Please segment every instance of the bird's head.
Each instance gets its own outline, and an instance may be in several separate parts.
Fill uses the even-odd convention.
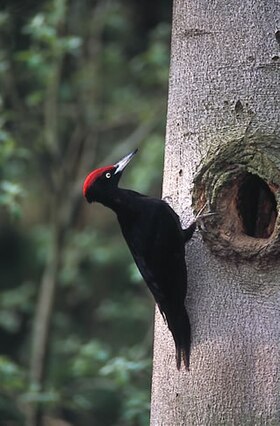
[[[89,173],[84,182],[83,187],[83,194],[87,201],[90,203],[94,201],[99,201],[99,197],[105,192],[107,192],[117,187],[121,176],[123,171],[130,161],[133,158],[137,151],[137,149],[131,153],[127,155],[118,162],[116,164],[103,167],[96,169]]]

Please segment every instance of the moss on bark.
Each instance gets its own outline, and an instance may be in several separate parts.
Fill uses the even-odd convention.
[[[277,213],[280,205],[280,165],[279,138],[273,135],[269,136],[256,133],[251,136],[244,135],[244,137],[237,140],[230,140],[220,147],[201,164],[194,181],[193,196],[193,209],[197,211],[208,201],[211,211],[215,211],[217,215],[208,219],[205,228],[202,232],[205,240],[213,251],[219,255],[234,258],[240,258],[254,260],[263,265],[275,260],[280,251],[280,220]],[[260,178],[267,186],[275,198],[275,209],[268,205],[268,202],[263,205],[266,210],[270,208],[271,212],[270,222],[267,226],[271,228],[271,232],[264,233],[261,238],[247,235],[242,222],[242,218],[238,206],[239,189],[248,174]]]

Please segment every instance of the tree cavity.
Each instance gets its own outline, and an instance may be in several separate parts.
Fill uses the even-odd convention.
[[[249,173],[244,173],[239,182],[236,199],[236,206],[239,218],[244,234],[254,238],[269,238],[274,230],[277,214],[277,203],[274,194],[271,190],[266,182],[257,175]]]

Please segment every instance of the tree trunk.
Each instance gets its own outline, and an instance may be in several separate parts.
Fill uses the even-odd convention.
[[[220,215],[212,218],[201,233],[197,232],[186,248],[186,258],[188,270],[188,284],[186,304],[192,326],[192,346],[189,372],[176,370],[174,346],[171,336],[157,312],[156,320],[151,420],[151,426],[210,425],[280,425],[280,308],[280,268],[275,260],[279,255],[279,221],[277,217],[280,184],[279,73],[280,13],[278,0],[229,0],[222,2],[203,0],[175,0],[173,21],[172,50],[163,195],[180,216],[185,227],[191,220],[191,203],[196,211],[206,202]]]

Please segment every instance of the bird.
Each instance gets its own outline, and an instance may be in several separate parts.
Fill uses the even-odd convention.
[[[167,202],[161,199],[153,198],[129,189],[120,188],[118,185],[123,172],[138,151],[137,149],[127,155],[115,164],[98,168],[89,173],[83,183],[83,195],[88,203],[97,202],[102,204],[115,212],[123,235],[138,268],[143,278],[152,294],[159,309],[173,337],[176,351],[176,366],[179,371],[183,360],[186,370],[189,370],[190,362],[191,336],[191,328],[189,318],[185,306],[185,301],[187,290],[187,271],[185,259],[185,245],[192,237],[196,228],[197,220],[193,221],[187,229],[182,228],[179,217]]]

